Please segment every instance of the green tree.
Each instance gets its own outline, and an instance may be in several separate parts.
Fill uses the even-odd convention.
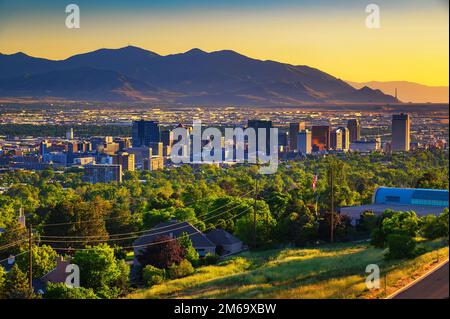
[[[184,232],[183,232],[182,236],[178,239],[178,241],[180,245],[185,251],[185,258],[194,265],[198,265],[199,255],[195,248],[193,247],[191,239],[188,233]]]
[[[178,241],[179,240],[174,240],[168,236],[157,236],[154,241],[138,254],[137,259],[143,266],[150,265],[154,266],[161,269],[166,269],[170,266],[174,264],[178,264],[184,259],[185,255],[185,250],[181,246]]]
[[[33,278],[40,278],[56,267],[57,252],[47,245],[39,246],[33,245],[32,250],[32,258]],[[28,269],[29,260],[27,255],[24,254],[17,257],[17,262],[21,269]]]
[[[21,270],[16,263],[7,274],[6,279],[4,284],[3,295],[2,297],[6,299],[31,299],[35,297],[34,292],[29,287],[28,279],[26,273]]]
[[[105,244],[101,244],[93,247],[88,246],[86,250],[78,250],[75,254],[72,262],[80,267],[80,283],[83,288],[92,288],[96,295],[103,298],[114,298],[118,296],[124,291],[125,287],[122,286],[123,282],[123,272],[126,271],[121,263],[116,258],[114,254],[114,249]]]

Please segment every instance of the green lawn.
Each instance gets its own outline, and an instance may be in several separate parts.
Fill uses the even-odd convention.
[[[412,260],[405,261],[387,262],[383,259],[384,250],[374,248],[366,244],[340,244],[315,248],[270,250],[262,252],[248,252],[227,259],[214,266],[207,266],[198,268],[195,274],[181,279],[171,280],[147,289],[140,289],[130,295],[129,298],[382,298],[426,270],[438,261],[448,258],[448,247],[445,241],[421,242],[428,252]],[[378,264],[382,273],[382,289],[375,291],[367,291],[365,284],[365,269],[368,264]],[[387,274],[386,293],[384,281],[385,274]]]

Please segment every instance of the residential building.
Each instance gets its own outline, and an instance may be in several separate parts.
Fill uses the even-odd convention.
[[[134,252],[135,257],[134,262],[135,264],[139,264],[137,257],[146,247],[146,246],[155,242],[161,235],[169,238],[179,238],[185,234],[187,234],[190,238],[193,246],[201,258],[209,254],[215,255],[216,245],[204,234],[194,226],[187,222],[179,222],[175,220],[171,220],[167,222],[163,222],[158,224],[133,242]]]

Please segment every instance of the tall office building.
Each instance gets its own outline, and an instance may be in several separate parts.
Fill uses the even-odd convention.
[[[316,152],[328,150],[330,149],[331,130],[331,126],[312,126],[312,149]]]
[[[301,130],[297,135],[297,146],[296,148],[299,154],[310,154],[312,150],[312,135],[310,130]]]
[[[161,131],[161,141],[163,144],[163,146],[167,146],[171,147],[173,143],[173,131],[169,130],[163,130],[165,131]]]
[[[349,131],[350,137],[350,142],[359,141],[361,138],[361,130],[360,123],[359,119],[350,119],[349,121],[348,119],[347,127]]]
[[[338,129],[333,130],[331,134],[331,148],[334,150],[338,151],[343,150],[343,132],[340,128],[336,128]]]
[[[350,149],[350,132],[348,128],[346,127],[339,127],[339,128],[342,132],[342,150],[347,151]]]
[[[135,147],[150,146],[151,143],[160,143],[160,138],[159,123],[156,121],[151,121],[141,120],[139,121],[134,121],[132,129],[132,146]]]
[[[135,169],[135,156],[136,155],[125,152],[120,152],[120,153],[113,157],[113,163],[121,165],[123,171],[134,171]]]
[[[256,150],[259,151],[259,129],[265,129],[266,137],[265,135],[266,143],[266,148],[265,152],[267,153],[271,152],[270,147],[270,130],[273,126],[272,125],[272,121],[264,120],[248,120],[248,127],[254,129],[256,134]]]
[[[289,130],[289,145],[290,151],[296,151],[297,149],[297,139],[299,132],[305,130],[305,123],[303,122],[298,122],[294,123],[290,123]]]
[[[396,114],[392,116],[392,141],[391,145],[392,151],[410,151],[410,118],[408,114],[400,113],[402,114]]]

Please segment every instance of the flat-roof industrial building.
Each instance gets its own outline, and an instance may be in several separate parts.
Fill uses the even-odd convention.
[[[371,211],[377,215],[381,214],[388,209],[395,211],[414,211],[418,216],[429,215],[431,214],[438,215],[442,213],[444,209],[449,207],[449,190],[423,189],[401,188],[382,187],[378,187],[373,196],[372,204],[366,205],[343,207],[340,208],[340,214],[349,216],[353,220],[359,219],[361,214],[366,211]]]

